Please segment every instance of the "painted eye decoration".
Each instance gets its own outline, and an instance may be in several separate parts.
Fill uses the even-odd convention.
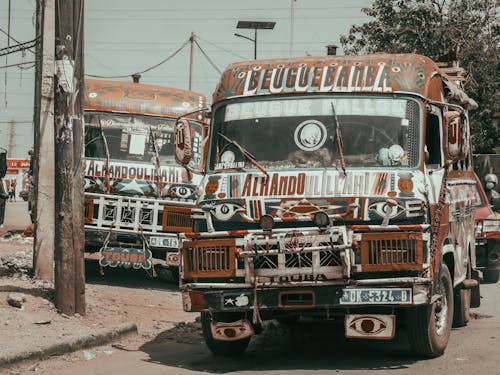
[[[384,218],[389,210],[392,208],[392,212],[390,213],[389,218],[391,219],[399,217],[403,215],[405,211],[405,207],[399,203],[395,206],[391,207],[387,202],[383,201],[379,201],[372,203],[368,206],[369,214],[374,214],[379,217]]]
[[[371,335],[375,335],[386,329],[387,327],[386,323],[376,317],[360,317],[353,320],[349,327],[358,333],[367,336]]]
[[[85,177],[84,182],[84,189],[87,190],[91,188],[94,188],[97,184],[95,180]]]
[[[183,198],[185,199],[190,197],[195,193],[195,189],[194,188],[190,186],[181,185],[178,185],[170,187],[171,196],[172,195],[179,198]]]
[[[221,203],[214,206],[212,210],[212,213],[217,220],[223,221],[227,221],[231,219],[238,211],[239,210],[243,210],[244,208],[238,204],[230,202],[225,202],[227,203]]]

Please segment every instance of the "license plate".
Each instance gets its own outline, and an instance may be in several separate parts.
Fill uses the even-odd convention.
[[[407,304],[412,302],[412,289],[408,288],[371,288],[369,289],[343,289],[343,293],[339,304]]]
[[[178,238],[174,237],[155,237],[153,236],[149,238],[149,245],[155,247],[174,248],[178,248]]]

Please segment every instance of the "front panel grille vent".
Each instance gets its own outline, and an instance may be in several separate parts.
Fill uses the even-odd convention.
[[[218,241],[209,240],[191,241],[185,242],[182,249],[183,255],[184,278],[221,277],[230,277],[235,275],[235,265],[234,240],[230,239],[223,239]]]
[[[163,216],[162,222],[163,230],[167,231],[180,232],[191,232],[193,227],[193,221],[191,217],[191,210],[192,209],[188,208],[169,206],[164,207]]]
[[[362,235],[361,257],[362,269],[365,272],[411,270],[421,270],[423,265],[422,263],[423,246],[422,235],[419,233],[377,233],[369,234],[367,233]]]

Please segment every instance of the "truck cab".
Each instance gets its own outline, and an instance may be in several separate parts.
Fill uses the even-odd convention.
[[[182,235],[180,280],[185,311],[200,311],[206,344],[215,354],[228,355],[244,351],[252,336],[260,331],[264,320],[318,319],[343,321],[346,337],[361,339],[392,339],[396,329],[396,319],[406,319],[410,341],[416,352],[431,357],[440,356],[446,348],[452,326],[467,325],[472,294],[477,296],[478,283],[473,277],[476,268],[473,203],[475,181],[471,163],[468,111],[478,105],[428,57],[412,54],[374,54],[355,56],[326,56],[247,61],[231,64],[224,72],[213,96],[212,115],[205,175],[198,191],[198,204],[202,211],[197,232]]]

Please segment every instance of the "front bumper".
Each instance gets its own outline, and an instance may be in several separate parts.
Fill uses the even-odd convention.
[[[243,285],[231,284],[229,288],[223,288],[212,284],[210,288],[201,289],[193,285],[184,285],[182,295],[184,311],[200,311],[209,310],[215,312],[229,311],[238,312],[252,311],[257,308],[261,311],[275,311],[305,310],[346,309],[353,308],[360,309],[372,307],[403,307],[429,304],[431,300],[431,280],[425,278],[381,279],[354,281],[350,284],[344,285],[302,285],[248,288]],[[342,297],[345,292],[368,290],[394,290],[397,289],[411,289],[411,298],[406,301],[389,301],[377,300],[369,302],[348,303],[342,302]]]

